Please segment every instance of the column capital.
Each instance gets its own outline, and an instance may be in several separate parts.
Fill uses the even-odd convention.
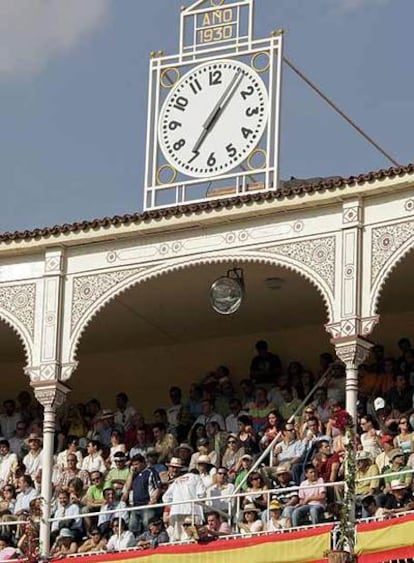
[[[41,382],[33,382],[32,385],[36,399],[39,401],[44,408],[51,408],[56,409],[64,403],[67,395],[71,390],[70,388],[58,381],[43,381]]]
[[[358,367],[368,356],[371,349],[374,345],[373,343],[362,337],[358,336],[346,336],[337,338],[331,339],[331,343],[334,345],[337,357],[348,367]]]

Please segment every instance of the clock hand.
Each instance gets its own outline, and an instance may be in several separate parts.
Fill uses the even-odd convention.
[[[193,153],[198,153],[200,148],[206,137],[215,124],[236,91],[243,79],[243,73],[238,69],[224,92],[211,112],[203,125],[203,129],[192,150]]]

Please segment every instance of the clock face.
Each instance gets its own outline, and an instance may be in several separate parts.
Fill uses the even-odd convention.
[[[266,126],[268,115],[268,94],[264,83],[254,70],[240,61],[222,60],[203,64],[193,69],[181,78],[165,100],[160,114],[158,135],[160,147],[165,158],[172,167],[186,175],[196,177],[212,177],[227,173],[246,159],[259,142]]]

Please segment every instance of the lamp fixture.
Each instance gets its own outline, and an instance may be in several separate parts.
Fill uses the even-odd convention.
[[[210,288],[210,302],[214,311],[222,315],[230,315],[235,313],[240,307],[244,297],[245,289],[243,270],[240,268],[234,268],[227,271],[226,275],[220,277],[213,282]]]

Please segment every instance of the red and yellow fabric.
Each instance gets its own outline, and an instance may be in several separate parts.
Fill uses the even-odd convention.
[[[414,557],[414,514],[380,522],[375,522],[357,525],[357,545],[358,563],[381,563],[386,561],[410,558]]]
[[[324,563],[323,554],[330,546],[331,525],[317,529],[271,535],[253,538],[228,540],[222,540],[203,545],[191,544],[161,547],[157,549],[133,553],[129,552],[91,556],[87,557],[66,559],[66,563],[74,563],[78,561],[94,563],[208,563],[275,563]]]

